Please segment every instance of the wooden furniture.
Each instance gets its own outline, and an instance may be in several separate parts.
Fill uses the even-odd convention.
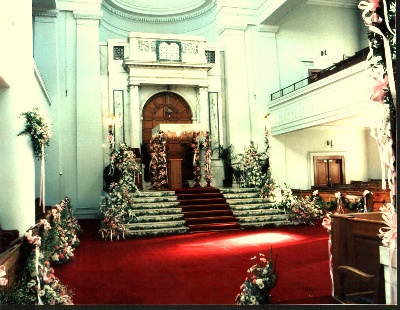
[[[333,272],[334,282],[334,298],[343,303],[366,303],[385,304],[384,280],[383,269],[380,264],[379,249],[382,240],[378,237],[379,229],[385,226],[383,221],[381,212],[373,212],[369,213],[363,213],[335,214],[331,215],[332,253]]]
[[[181,189],[182,187],[182,170],[181,166],[182,162],[182,159],[170,159],[168,165],[168,181],[169,189],[173,190],[176,189]]]

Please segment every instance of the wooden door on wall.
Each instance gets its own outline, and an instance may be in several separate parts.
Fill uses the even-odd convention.
[[[142,148],[143,164],[145,165],[144,174],[145,181],[150,181],[149,167],[150,159],[150,152],[149,145],[152,135],[152,129],[160,124],[165,124],[169,123],[174,124],[192,124],[192,112],[188,104],[183,98],[176,94],[169,92],[162,92],[151,97],[144,106],[142,114],[143,118],[142,125]],[[166,143],[167,159],[182,159],[182,179],[184,182],[190,179],[193,179],[193,173],[191,141],[190,138],[168,138]]]
[[[345,184],[344,156],[313,156],[314,172],[314,185],[324,187],[330,187],[334,184]]]

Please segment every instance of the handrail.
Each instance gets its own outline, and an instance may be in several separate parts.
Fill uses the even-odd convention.
[[[305,78],[275,92],[271,94],[271,101],[272,101],[292,92],[308,85],[312,83],[336,73],[361,62],[365,60],[367,56],[369,51],[369,47],[367,47],[357,52],[352,56],[345,59],[329,67],[324,69],[317,73],[315,73]],[[308,80],[308,83],[304,85],[304,81]],[[347,57],[343,54],[343,58]]]

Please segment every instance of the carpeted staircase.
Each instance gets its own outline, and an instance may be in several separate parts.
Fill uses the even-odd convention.
[[[191,233],[207,231],[234,230],[241,229],[236,218],[233,214],[224,197],[217,188],[209,187],[195,187],[182,189],[175,192],[185,218],[186,224],[189,228]]]
[[[200,232],[257,228],[298,225],[298,223],[289,221],[286,214],[282,211],[275,209],[272,202],[259,197],[259,189],[251,188],[225,188],[221,189],[210,187],[198,187],[194,188],[186,188],[175,191],[148,191],[135,194],[131,211],[135,220],[125,225],[127,237],[140,236],[168,235]]]

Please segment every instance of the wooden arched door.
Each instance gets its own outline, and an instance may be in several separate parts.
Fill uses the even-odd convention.
[[[150,159],[150,153],[149,144],[152,134],[152,129],[158,125],[170,123],[175,124],[192,124],[192,112],[187,102],[180,96],[174,93],[168,92],[163,92],[155,95],[150,98],[145,105],[142,112],[143,119],[142,124],[142,147],[143,163],[145,166],[144,181],[150,181],[149,167]],[[189,179],[193,179],[192,152],[190,138],[168,138],[166,147],[168,159],[182,159],[182,179],[184,183]]]

